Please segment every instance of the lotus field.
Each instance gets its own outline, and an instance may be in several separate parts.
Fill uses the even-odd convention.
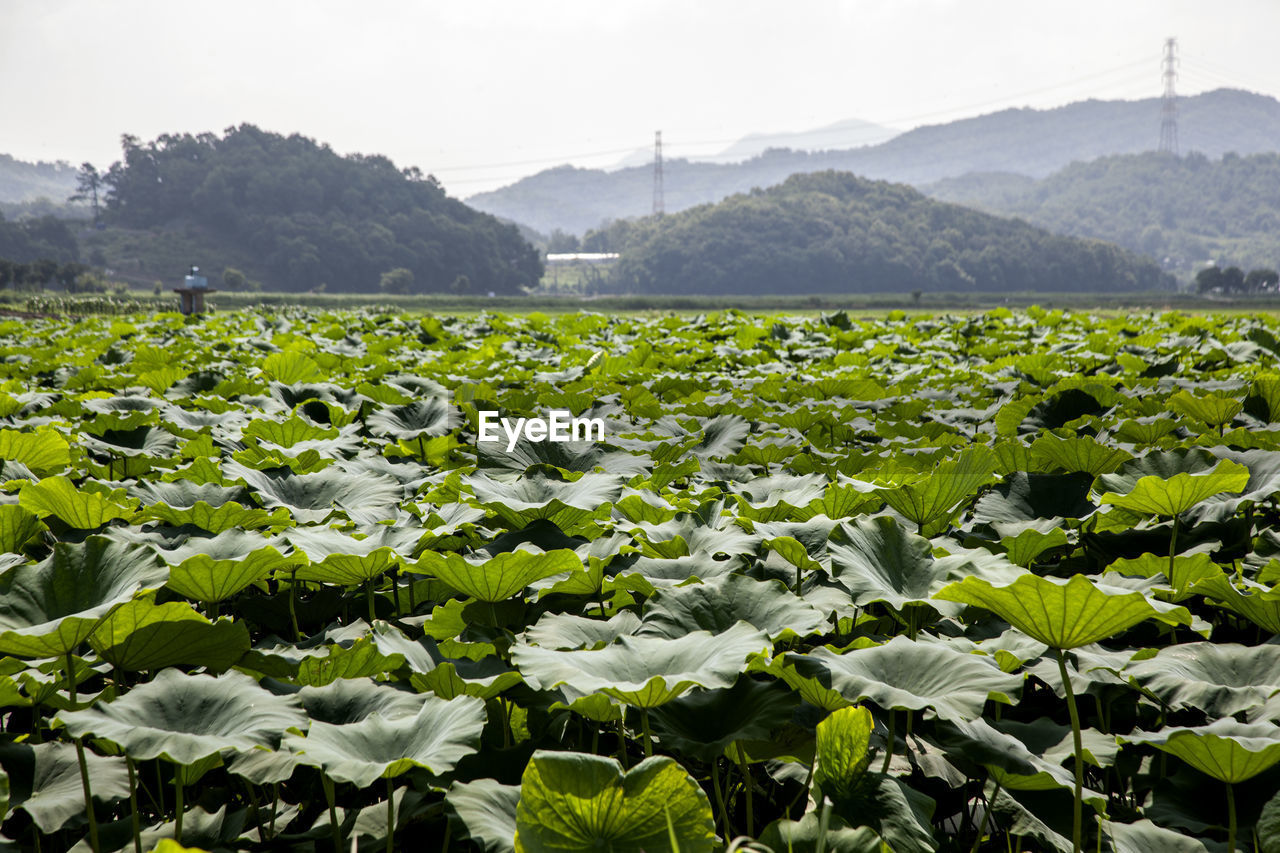
[[[1106,318],[1035,309],[968,316],[520,316],[421,317],[371,311],[4,320],[0,398],[0,835],[13,850],[637,851],[1280,851],[1280,333],[1271,319],[1160,314]],[[541,419],[555,411],[600,424],[590,441],[543,441],[533,428],[481,442],[482,417]]]

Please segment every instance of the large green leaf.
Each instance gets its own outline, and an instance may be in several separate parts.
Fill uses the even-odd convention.
[[[1197,642],[1164,647],[1155,656],[1133,661],[1123,671],[1173,710],[1192,709],[1206,713],[1211,719],[1229,717],[1262,705],[1273,695],[1280,692],[1280,646],[1266,645],[1251,647],[1230,643]]]
[[[1190,509],[1205,499],[1224,492],[1238,492],[1244,489],[1249,479],[1249,472],[1246,467],[1230,460],[1222,460],[1212,469],[1198,473],[1180,472],[1167,479],[1152,475],[1140,478],[1124,495],[1108,491],[1100,497],[1101,502],[1134,512],[1171,517]]]
[[[705,761],[714,761],[735,741],[768,741],[775,732],[789,722],[798,703],[798,696],[779,681],[760,681],[742,676],[731,688],[691,691],[650,711],[653,731],[665,750],[673,751]]]
[[[774,641],[824,632],[829,624],[823,613],[775,581],[758,581],[745,575],[730,574],[700,582],[658,590],[645,604],[640,625],[634,633],[639,636],[679,637],[696,630],[707,630],[721,634],[738,622],[744,622],[766,633]]]
[[[401,441],[446,434],[456,427],[457,413],[445,400],[438,396],[405,404],[389,406],[372,413],[366,418],[365,423],[374,435],[387,436]]]
[[[436,775],[447,773],[462,758],[476,751],[486,718],[483,701],[470,697],[461,697],[450,700],[428,697],[417,714],[388,718],[377,712],[354,722],[339,725],[315,720],[305,736],[290,734],[285,736],[283,746],[298,755],[303,763],[319,767],[333,780],[352,783],[361,788],[367,787],[380,778],[392,778],[419,766]]]
[[[274,747],[287,730],[306,727],[308,720],[295,698],[276,696],[261,688],[252,678],[234,671],[216,677],[185,674],[175,669],[164,669],[151,681],[138,686],[111,702],[101,702],[85,710],[61,713],[60,719],[74,737],[93,737],[111,741],[134,759],[162,758],[187,766],[225,750],[246,751],[258,746]]]
[[[480,472],[465,479],[480,505],[494,512],[513,529],[523,528],[536,519],[550,519],[563,528],[592,515],[604,505],[618,500],[624,484],[623,478],[601,473],[586,473],[573,480],[542,469],[534,469],[514,482],[495,480]]]
[[[742,622],[727,631],[716,635],[703,631],[695,631],[675,639],[622,636],[616,643],[597,650],[556,651],[522,644],[512,647],[511,658],[527,682],[536,689],[547,690],[561,687],[570,699],[582,698],[596,692],[604,693],[634,706],[655,707],[673,699],[692,687],[728,688],[745,669],[746,658],[770,647],[767,636]]]
[[[1068,649],[1090,644],[1112,636],[1148,619],[1154,619],[1171,624],[1191,625],[1191,615],[1182,607],[1158,608],[1140,592],[1106,591],[1082,575],[1073,575],[1069,580],[1041,577],[1028,573],[1020,576],[1013,582],[997,586],[986,580],[971,576],[943,588],[934,597],[948,601],[956,601],[990,610],[1018,629],[1053,648]]]
[[[6,743],[0,747],[0,765],[7,774],[10,786],[8,804],[12,811],[24,810],[43,835],[51,835],[76,818],[83,818],[85,802],[76,748],[67,743]],[[129,797],[128,775],[124,760],[100,756],[89,750],[85,750],[86,765],[91,777],[93,799],[105,803]]]
[[[994,454],[986,447],[979,446],[961,452],[955,459],[944,461],[928,473],[898,485],[885,488],[882,493],[887,503],[905,517],[922,528],[940,519],[948,517],[961,502],[975,495],[981,487],[989,482],[995,469],[996,462]]]
[[[122,504],[103,492],[78,489],[66,477],[52,476],[35,483],[28,482],[22,486],[19,496],[20,505],[42,518],[53,516],[69,527],[84,530],[95,529],[114,519],[130,519],[135,515],[136,498]]]
[[[68,441],[60,434],[52,429],[44,428],[29,432],[9,429],[0,429],[0,459],[14,461],[26,466],[33,473],[38,476],[44,476],[65,469],[70,463],[70,451]]]
[[[1235,584],[1224,574],[1218,574],[1196,582],[1190,590],[1212,599],[1215,603],[1244,617],[1272,634],[1280,634],[1280,595],[1260,584],[1245,582]]]
[[[465,827],[467,836],[487,853],[513,853],[515,833],[517,829],[516,816],[521,791],[519,785],[504,785],[492,779],[478,779],[471,782],[454,782],[446,792],[445,801]]]
[[[417,564],[408,566],[410,570],[438,577],[452,588],[481,601],[496,602],[510,598],[534,582],[563,573],[582,570],[582,559],[573,551],[566,549],[543,552],[535,546],[523,547],[519,550],[503,553],[479,562],[473,562],[456,553],[425,552]]]
[[[933,558],[931,545],[927,539],[909,532],[894,518],[883,516],[874,518],[864,517],[842,525],[843,542],[834,539],[828,544],[835,580],[851,592],[854,604],[862,606],[875,602],[883,602],[899,610],[908,604],[927,601],[942,575],[942,568]]]
[[[1119,736],[1123,743],[1148,744],[1176,756],[1207,775],[1227,783],[1246,781],[1280,762],[1280,728],[1269,723],[1243,724],[1228,717],[1200,727],[1167,727],[1155,732],[1140,732]]]
[[[90,637],[91,644],[100,655],[118,669],[132,671],[156,670],[175,665],[203,666],[215,671],[226,671],[250,649],[250,633],[243,623],[224,618],[214,622],[199,614],[188,603],[172,602],[157,605],[151,597],[124,603],[106,616]]]
[[[292,384],[315,381],[324,377],[319,366],[310,358],[304,354],[294,351],[271,353],[262,361],[261,368],[263,373],[271,379],[286,384]]]
[[[759,837],[758,843],[773,853],[818,853],[825,850],[831,853],[888,853],[889,849],[876,832],[868,826],[853,828],[839,815],[828,815],[825,832],[819,811],[809,811],[798,822],[782,818],[770,824]]]
[[[125,545],[99,536],[91,536],[81,544],[57,543],[49,557],[40,563],[20,566],[0,577],[0,651],[30,657],[47,657],[61,655],[73,650],[89,637],[104,616],[142,590],[158,588],[167,578],[168,571],[145,547]]]
[[[0,505],[0,551],[19,554],[23,549],[44,527],[36,515],[20,505],[14,504]]]
[[[1010,705],[1021,688],[1022,677],[1003,673],[992,659],[955,650],[939,642],[915,641],[899,635],[884,645],[858,648],[841,655],[823,646],[806,655],[788,654],[785,659],[788,664],[793,664],[801,675],[817,678],[851,702],[872,701],[884,709],[933,709],[942,719],[972,719],[981,715],[983,707],[989,699]]]
[[[714,823],[709,801],[699,785],[673,760],[666,756],[649,758],[625,772],[615,760],[577,753],[537,751],[529,762],[522,777],[515,843],[517,853],[564,853],[609,850],[615,853],[710,853],[715,847]]]
[[[874,719],[867,709],[860,707],[845,707],[834,712],[816,726],[816,758],[813,770],[813,783],[821,794],[839,805],[852,804],[865,795],[862,784],[870,763],[870,737],[874,727]]]

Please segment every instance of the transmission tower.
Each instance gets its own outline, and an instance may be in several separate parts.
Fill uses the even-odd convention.
[[[660,130],[655,132],[654,156],[653,193],[653,214],[659,216],[664,215],[664,192],[662,142],[662,134]]]
[[[1161,125],[1159,151],[1178,155],[1177,104],[1175,86],[1177,75],[1177,38],[1171,37],[1165,40],[1162,68],[1163,90],[1161,106]]]

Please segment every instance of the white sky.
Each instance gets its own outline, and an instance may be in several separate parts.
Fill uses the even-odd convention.
[[[1178,36],[1182,59],[1179,92],[1188,94],[1228,85],[1280,96],[1280,3],[1275,0],[851,0],[453,0],[449,2],[293,0],[0,0],[0,151],[24,159],[91,161],[103,168],[119,157],[119,135],[129,132],[147,141],[162,133],[216,131],[245,122],[282,133],[301,132],[342,152],[380,153],[438,176],[452,194],[463,197],[561,163],[609,167],[631,150],[651,146],[654,130],[662,129],[667,157],[710,155],[747,133],[804,130],[855,117],[906,129],[1012,106],[1050,107],[1082,98],[1152,98],[1160,93],[1160,53],[1165,36]]]

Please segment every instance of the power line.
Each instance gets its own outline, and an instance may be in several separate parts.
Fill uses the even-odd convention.
[[[1006,103],[1011,100],[1043,94],[1077,86],[1083,83],[1147,65],[1149,60],[1143,59],[1095,72],[1055,84],[1005,95],[998,98],[951,107],[941,110],[893,118],[878,123],[888,126],[907,125],[932,119]],[[637,151],[637,145],[572,154],[554,155],[526,160],[452,166],[433,166],[431,172],[452,172],[475,171],[554,163],[631,153]],[[714,145],[727,145],[740,141],[742,136],[730,138],[695,140],[678,143],[673,148],[681,150]],[[503,179],[499,177],[465,181],[471,183]]]

